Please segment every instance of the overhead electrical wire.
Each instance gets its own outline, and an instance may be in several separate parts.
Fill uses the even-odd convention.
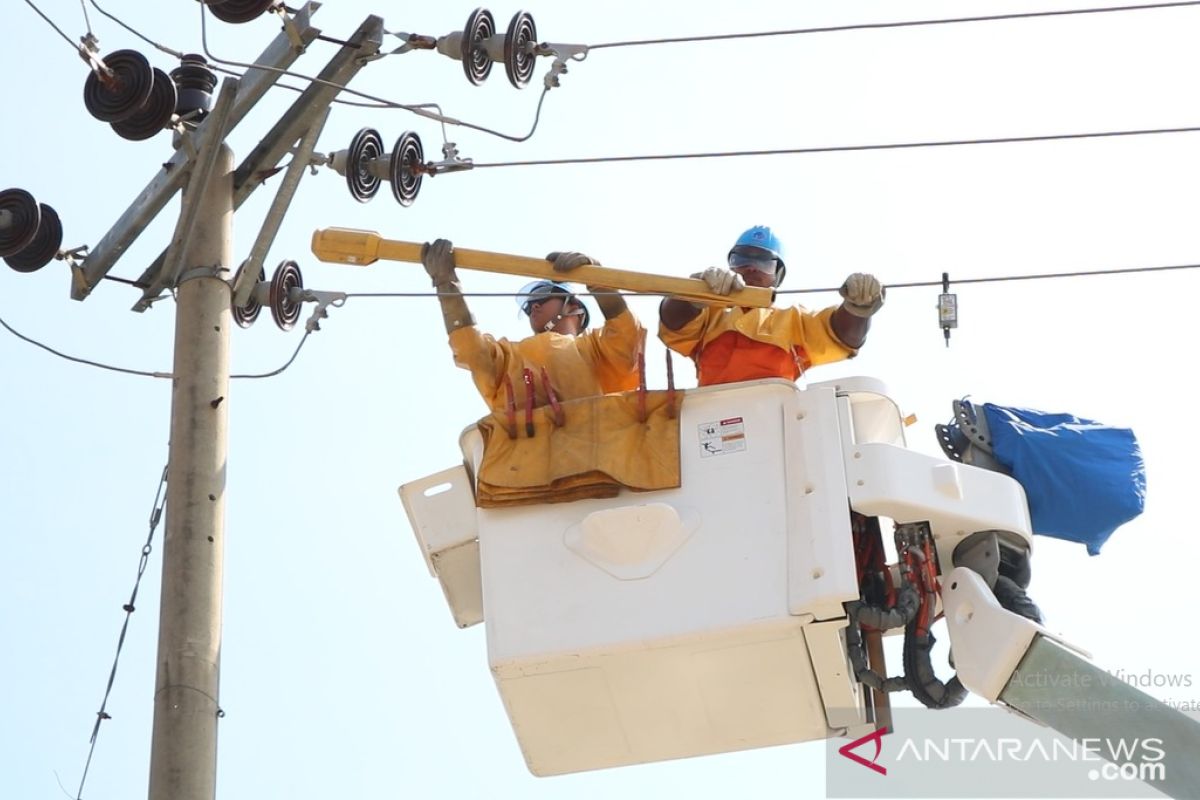
[[[1015,275],[954,279],[950,281],[953,285],[991,283],[1051,279],[1097,277],[1125,274],[1135,274],[1200,269],[1200,263],[1122,268],[1100,270],[1085,270],[1049,273],[1028,273]],[[372,298],[376,299],[438,297],[435,291],[395,292],[345,293],[346,298]],[[930,287],[942,287],[941,279],[928,281],[887,283],[883,287],[889,290]],[[478,292],[462,291],[463,297],[512,298],[528,296],[519,292]],[[779,295],[833,292],[838,291],[838,287],[816,287],[800,289],[776,290]],[[663,293],[627,291],[621,293],[628,296],[663,296]],[[575,293],[579,296],[592,296],[588,291]],[[561,278],[567,282],[572,282],[568,273]]]
[[[114,366],[66,354],[21,333],[9,325],[4,319],[0,317],[0,326],[19,339],[59,357],[72,362],[116,372],[146,377],[161,378],[169,378],[173,377],[171,373],[154,372]]]
[[[955,279],[949,282],[954,285],[977,284],[1052,279],[1098,277],[1126,274],[1139,274],[1200,269],[1200,263],[1122,268],[1103,270],[1086,270],[1046,273],[1030,273],[1014,275]],[[124,368],[65,354],[17,331],[0,316],[0,326],[19,339],[68,361],[126,374],[158,378],[172,378],[174,374]],[[375,299],[424,298],[438,297],[437,293],[432,291],[414,292],[382,292],[344,293],[347,300],[354,298]],[[230,379],[261,379],[275,376],[290,368],[312,331],[306,331],[290,358],[281,366],[269,372],[231,375]],[[890,290],[944,286],[941,280],[884,284],[886,289]],[[490,298],[512,298],[526,296],[519,292],[468,292],[461,293],[465,297]],[[779,295],[837,292],[837,286],[799,289],[777,290]],[[623,292],[629,296],[662,296],[662,293],[636,292]],[[592,296],[587,292],[577,292],[578,296]]]
[[[262,379],[272,377],[280,374],[289,368],[296,359],[305,343],[308,339],[312,331],[306,329],[300,341],[289,359],[281,366],[273,370],[264,373],[242,374],[231,374],[229,379]]]
[[[1018,12],[990,15],[867,23],[722,34],[714,34],[603,42],[587,45],[587,51],[623,47],[702,42],[871,30],[894,29],[912,27],[1003,21],[1168,9],[1200,5],[1200,0],[1180,0],[1169,2],[1044,11]],[[105,11],[93,0],[89,0],[100,12],[148,43],[166,52],[179,55],[175,52],[149,39],[113,15]],[[30,0],[24,0],[73,46],[73,42]],[[309,81],[327,83],[311,77],[278,70]],[[237,64],[247,68],[271,69],[262,64]],[[406,108],[403,104],[382,101],[391,107]],[[90,22],[84,5],[84,16],[90,33]],[[205,3],[201,1],[202,26]],[[338,41],[322,37],[317,37],[330,41]],[[330,84],[342,89],[347,87]]]
[[[0,326],[17,338],[64,360],[109,371],[136,376],[164,379],[174,378],[174,373],[133,369],[109,364],[66,354],[16,330],[0,316]],[[268,372],[243,374],[231,374],[229,379],[260,379],[272,377],[280,374],[292,365],[311,332],[306,330],[299,343],[288,360],[281,366]]]
[[[1018,12],[1003,14],[874,23],[864,23],[744,33],[718,34],[608,42],[589,45],[588,51],[607,48],[714,41],[870,30],[983,22],[1134,11],[1194,6],[1200,5],[1200,0],[1185,0],[1187,1],[1034,12]]]
[[[862,23],[845,25],[732,34],[722,34],[598,43],[586,46],[587,51],[629,46],[694,42],[852,31],[980,22],[1161,9],[1200,5],[1200,0],[1181,0],[1175,2],[1036,12],[1019,12],[995,15],[873,23]],[[350,89],[343,85],[264,65],[224,60],[212,54],[207,46],[206,11],[201,2],[202,40],[205,54],[214,61],[248,69],[253,68],[268,70],[333,87],[376,103],[381,107],[401,109],[448,124],[457,125],[515,142],[523,142],[532,137],[540,120],[542,105],[550,87],[544,88],[537,104],[534,122],[529,132],[523,136],[508,135],[496,130],[442,115],[434,115],[417,106],[395,102],[373,95]],[[510,166],[506,163],[485,166]]]
[[[1200,132],[1200,125],[1173,128],[1109,131],[1042,135],[816,147],[659,154],[538,159],[498,162],[473,162],[472,168],[500,168],[518,166],[545,166],[642,161],[792,155],[900,149],[912,149],[989,144],[1007,144]],[[402,109],[445,124],[457,125],[489,133],[512,141],[523,142],[531,138],[537,128],[548,89],[543,89],[536,107],[534,120],[529,132],[521,137],[512,136],[444,115],[437,103],[404,104],[354,90],[338,84],[287,71],[256,64],[224,60],[212,54],[204,37],[204,53],[216,63],[277,71],[282,74],[329,86],[373,101],[369,103],[359,103],[338,98],[332,102],[361,107]],[[1200,5],[1200,0],[1187,2],[1063,12],[1041,12],[1032,16],[1087,13],[1181,6]],[[31,0],[24,0],[41,16],[75,49],[69,37],[38,9]],[[721,38],[778,35],[788,31],[725,35]],[[156,43],[133,31],[157,48],[172,55],[181,56],[179,52]],[[302,88],[284,84],[275,84],[281,88],[302,93]],[[218,71],[240,77],[241,73],[220,67],[214,67]],[[950,21],[974,21],[993,18],[964,18]],[[437,108],[439,113],[429,113],[425,108]],[[97,9],[107,16],[112,16],[97,5]],[[933,20],[925,22],[903,24],[933,24]],[[1001,15],[1005,18],[1031,15]],[[130,27],[113,17],[123,27]],[[672,39],[661,42],[683,41]]]
[[[520,160],[497,162],[474,162],[471,167],[481,169],[521,166],[545,166],[647,161],[790,155],[964,146],[971,145],[1028,143],[1200,132],[1199,126],[1167,128],[907,142],[685,153],[648,154]],[[520,138],[446,116],[436,103],[404,104],[350,89],[342,85],[271,67],[222,59],[211,53],[207,41],[206,11],[201,3],[202,44],[206,55],[217,63],[249,68],[266,69],[325,85],[371,100],[372,104],[345,102],[361,106],[403,109],[440,122],[444,130],[446,124],[460,125],[519,142],[527,140],[536,132],[548,88],[543,89],[536,108],[534,121],[528,133]],[[699,37],[723,39],[908,26],[1086,14],[1181,7],[1200,5],[1200,0],[1187,0],[1182,2],[1010,14],[888,23],[867,23],[855,25]],[[623,43],[606,43],[592,47],[612,47],[624,44],[668,43],[695,40],[697,36],[681,39],[641,40]],[[55,25],[29,0],[25,1],[49,23]],[[289,90],[303,91],[297,87],[276,84]],[[175,52],[153,42],[150,42],[166,52]],[[113,17],[92,1],[101,13]],[[429,112],[428,108],[437,108],[437,113]]]
[[[522,166],[540,166],[645,161],[789,155],[946,147],[973,145],[1029,143],[1070,140],[1125,137],[1200,132],[1200,125],[1182,127],[1021,136],[852,145],[686,153],[538,159],[497,162],[474,162],[473,167],[477,169]]]
[[[92,37],[93,35],[90,22],[90,18],[87,10],[87,6],[85,0],[80,0],[81,7],[84,18],[88,36]]]
[[[1125,274],[1137,274],[1200,269],[1200,263],[1189,264],[1169,265],[1149,267],[1136,267],[1101,270],[1090,270],[1047,273],[1033,273],[1010,276],[996,276],[976,278],[953,279],[948,281],[953,285],[994,283],[1018,281],[1109,276]],[[889,290],[915,288],[942,287],[944,281],[940,280],[889,283],[884,286]],[[839,291],[837,287],[777,290],[777,294],[795,294]]]
[[[637,46],[769,37],[952,24],[986,22],[1175,8],[1200,5],[1200,0],[1181,0],[1174,2],[1060,10],[872,23],[864,23],[781,30],[605,42],[585,46],[589,50]],[[521,135],[507,134],[491,128],[426,110],[436,104],[406,104],[351,89],[344,85],[266,65],[221,59],[210,51],[207,40],[207,8],[200,2],[202,47],[206,56],[217,63],[249,69],[262,69],[328,86],[372,102],[357,103],[336,98],[332,101],[363,107],[396,108],[447,124],[460,126],[510,141],[523,142],[532,137],[538,126],[544,101],[550,87],[544,87],[535,110],[534,120],[528,133]],[[725,154],[682,154],[578,160],[565,160],[479,164],[474,166],[503,166],[563,163],[586,163],[605,161],[712,157]],[[99,12],[158,49],[181,59],[182,53],[152,40],[99,6],[96,0],[88,0]],[[73,41],[30,0],[24,0],[75,49]],[[749,151],[732,153],[726,155],[755,155],[778,154],[778,151]],[[284,84],[276,84],[283,88],[296,91],[303,90]],[[784,152],[823,152],[823,150],[781,151]],[[937,146],[932,144],[896,146]],[[855,149],[880,149],[868,147]]]
[[[96,0],[89,0],[94,7],[103,15],[111,20],[132,34],[158,50],[179,59],[183,59],[184,53],[161,44],[144,35],[114,15],[106,11],[100,7]]]
[[[69,44],[74,52],[78,52],[78,45],[60,28],[31,0],[25,0],[26,3]]]

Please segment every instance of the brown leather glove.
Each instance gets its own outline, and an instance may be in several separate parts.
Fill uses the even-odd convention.
[[[438,294],[447,333],[451,333],[460,328],[474,325],[475,321],[461,293],[461,288],[456,274],[452,243],[448,240],[440,239],[425,246],[422,253],[422,262]]]
[[[422,263],[431,279],[433,286],[437,287],[444,284],[458,281],[452,241],[444,239],[438,239],[431,244],[426,244],[422,251]]]
[[[553,269],[557,272],[568,272],[575,269],[580,266],[589,265],[599,266],[599,262],[582,253],[570,251],[554,251],[547,254],[546,259],[552,263]]]

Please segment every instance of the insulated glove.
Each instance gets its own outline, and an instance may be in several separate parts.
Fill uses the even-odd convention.
[[[746,285],[742,277],[729,269],[714,266],[708,268],[702,272],[694,273],[690,277],[704,280],[713,293],[726,296],[737,290],[744,289]]]
[[[846,280],[838,292],[844,300],[844,306],[848,312],[862,318],[870,317],[880,309],[883,304],[886,293],[879,281],[872,275],[865,273],[853,273]]]
[[[599,265],[599,262],[582,253],[570,251],[555,251],[547,254],[546,259],[552,263],[553,269],[557,272],[568,272],[584,265]]]
[[[439,239],[430,244],[426,244],[422,252],[422,263],[430,277],[434,287],[458,281],[455,269],[455,262],[452,242],[444,239]]]

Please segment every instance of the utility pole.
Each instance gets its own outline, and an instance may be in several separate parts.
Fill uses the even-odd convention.
[[[149,788],[149,800],[211,800],[215,797],[221,616],[231,314],[228,274],[232,259],[233,159],[230,148],[220,145],[209,181],[188,183],[183,205],[196,204],[196,222],[185,245],[177,291],[165,537]]]
[[[283,321],[304,301],[316,302],[320,312],[332,293],[301,293],[298,268],[278,269],[270,284],[258,276],[305,168],[323,163],[312,155],[332,102],[357,73],[380,57],[386,32],[381,18],[370,14],[345,41],[323,36],[311,19],[322,3],[308,0],[298,10],[260,0],[208,4],[207,12],[226,22],[245,22],[271,9],[279,13],[284,28],[239,79],[226,78],[213,108],[204,97],[217,83],[200,55],[183,55],[181,69],[171,74],[179,91],[173,116],[163,126],[176,132],[175,150],[96,246],[70,258],[72,300],[87,299],[177,191],[184,192],[178,221],[169,245],[132,283],[144,293],[132,310],[142,312],[174,290],[176,309],[165,532],[148,800],[215,800],[216,788],[225,503],[226,497],[231,328],[235,321],[247,327],[268,301],[279,326],[289,330],[294,321]],[[498,35],[490,12],[477,8],[464,29],[441,37],[397,34],[405,43],[396,52],[426,48],[461,61],[473,85],[486,78],[493,62],[503,61],[511,83],[519,89],[528,82],[537,55],[555,55],[555,65],[545,82],[548,90],[569,61],[587,50],[577,45],[539,45],[531,16],[518,11],[505,35]],[[237,167],[225,138],[319,37],[342,45]],[[378,179],[384,166],[401,205],[412,203],[421,175],[468,168],[450,142],[443,146],[445,161],[423,165],[419,139],[406,132],[390,159],[363,150],[345,161],[341,170],[352,186]],[[116,111],[142,112],[144,107],[130,102],[134,88],[155,83],[149,67],[120,50],[124,60],[109,56],[129,72],[113,81],[114,70],[87,95],[93,115],[117,125]],[[231,219],[243,202],[281,168],[287,170],[251,251],[235,277]],[[8,197],[9,203],[38,208],[26,192]],[[37,257],[54,238],[49,225],[37,242]],[[13,213],[4,209],[4,228],[14,228]],[[21,230],[22,238],[35,236],[36,230]],[[93,69],[105,66],[92,57]],[[289,166],[277,167],[290,154]]]

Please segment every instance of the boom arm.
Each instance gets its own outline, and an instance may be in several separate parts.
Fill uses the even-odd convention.
[[[1002,608],[982,578],[970,569],[958,567],[942,580],[942,597],[959,679],[968,689],[992,702],[1001,703],[1046,726],[1076,740],[1103,740],[1112,737],[1161,740],[1163,753],[1161,772],[1138,776],[1171,798],[1200,798],[1200,722],[1105,672],[1035,623]]]

